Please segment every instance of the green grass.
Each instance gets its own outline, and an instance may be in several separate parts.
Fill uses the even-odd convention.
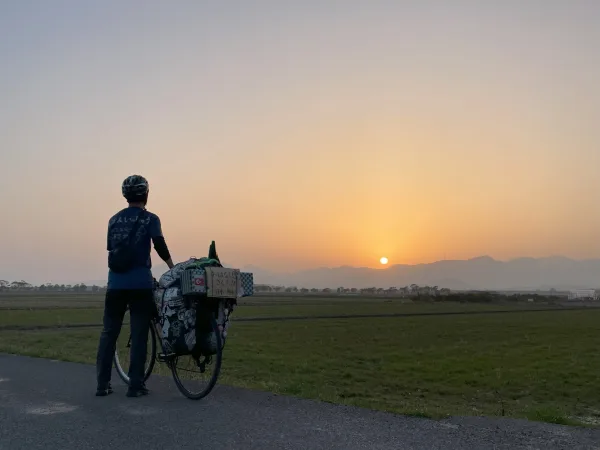
[[[37,309],[70,308],[103,308],[104,298],[103,294],[84,293],[46,292],[34,292],[4,292],[0,293],[0,309],[3,315],[5,310],[24,309]]]
[[[359,297],[335,297],[315,298],[294,296],[280,297],[252,297],[241,299],[235,313],[235,318],[289,317],[306,316],[322,316],[411,313],[430,313],[548,308],[548,305],[535,305],[519,303],[488,304],[445,302],[409,302],[397,299],[367,299]],[[44,326],[74,324],[101,323],[104,298],[102,294],[52,293],[28,293],[23,294],[0,294],[0,329],[4,326]]]
[[[359,303],[314,305],[293,304],[261,306],[246,304],[238,306],[234,314],[234,318],[253,318],[315,316],[362,315],[370,315],[404,313],[432,313],[469,311],[509,310],[519,309],[519,306],[464,304],[453,303],[447,304],[403,304],[399,302],[389,303],[372,301]],[[70,308],[32,309],[24,310],[1,310],[0,315],[0,328],[7,326],[19,326],[23,327],[80,324],[98,324],[102,322],[103,309],[98,307],[94,308],[79,308]]]
[[[0,312],[0,330],[5,326],[38,326],[65,325],[102,323],[103,310],[99,308],[91,309],[77,308],[73,309],[28,310],[5,310]]]
[[[526,412],[526,417],[530,420],[539,421],[562,425],[582,425],[582,422],[576,419],[569,417],[565,412],[558,409],[554,407],[544,407],[542,408],[536,408],[530,411]]]
[[[416,303],[409,303],[396,300],[384,301],[378,300],[354,301],[330,303],[326,301],[321,304],[309,304],[301,303],[260,306],[252,303],[242,304],[235,311],[236,317],[267,317],[290,316],[324,316],[378,314],[417,313],[433,313],[471,311],[512,310],[517,309],[550,308],[546,305],[531,306],[522,304],[472,304],[451,302],[445,303],[441,302],[435,303],[430,302]]]
[[[372,319],[314,320],[295,322],[232,323],[220,383],[424,417],[439,417],[447,415],[504,415],[556,423],[575,424],[582,418],[590,417],[600,403],[600,359],[599,310],[496,315],[444,316]],[[25,332],[0,331],[0,351],[81,362],[94,363],[99,329]]]

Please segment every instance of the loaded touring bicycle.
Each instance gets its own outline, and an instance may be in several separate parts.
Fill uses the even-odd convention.
[[[223,268],[217,258],[194,258],[179,264],[163,275],[155,285],[154,295],[157,315],[152,319],[148,340],[148,353],[143,381],[148,379],[155,368],[156,362],[165,369],[159,371],[170,372],[180,392],[189,399],[200,399],[209,394],[214,387],[219,377],[230,318],[239,298],[253,294],[253,276],[249,273],[242,273],[237,269]],[[115,367],[119,376],[125,383],[129,384],[128,368],[131,343],[131,333],[123,333],[118,342],[114,357]],[[210,250],[215,250],[213,241]]]

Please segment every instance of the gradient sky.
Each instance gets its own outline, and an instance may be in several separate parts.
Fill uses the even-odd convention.
[[[0,5],[0,278],[48,281],[105,280],[107,219],[124,205],[119,184],[131,173],[141,173],[151,181],[149,209],[159,215],[175,261],[205,255],[213,238],[226,264],[242,267],[250,264],[277,271],[336,265],[375,266],[384,254],[392,263],[414,263],[487,254],[499,259],[560,254],[576,258],[600,257],[600,1],[445,1],[143,1],[1,1]]]

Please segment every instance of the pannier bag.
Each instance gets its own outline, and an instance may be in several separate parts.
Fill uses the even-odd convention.
[[[216,350],[216,337],[212,331],[210,324],[210,313],[214,314],[223,339],[227,336],[227,331],[229,324],[229,317],[235,306],[237,297],[252,295],[253,291],[253,285],[252,274],[240,274],[236,295],[230,299],[209,298],[208,294],[207,269],[209,273],[212,268],[223,268],[218,260],[210,258],[193,258],[178,264],[161,276],[155,294],[155,301],[159,316],[159,321],[161,328],[161,336],[165,353],[172,353],[180,356],[190,354],[214,354]],[[221,269],[221,271],[231,271],[231,269]]]

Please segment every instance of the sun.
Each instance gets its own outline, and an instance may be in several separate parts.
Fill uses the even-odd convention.
[[[386,257],[381,257],[380,262],[382,265],[386,265],[388,262],[388,258]]]

